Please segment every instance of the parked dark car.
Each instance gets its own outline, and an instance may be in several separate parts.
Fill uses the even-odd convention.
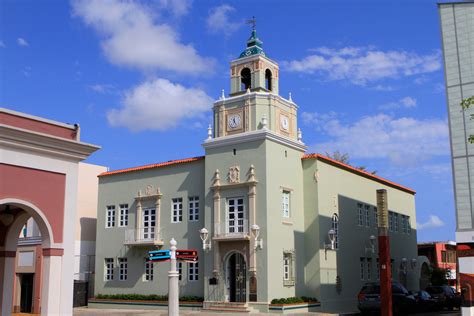
[[[363,286],[358,295],[358,308],[364,316],[373,313],[379,314],[381,310],[380,303],[380,282],[370,282],[372,283],[367,283]],[[399,315],[403,313],[413,312],[416,311],[416,302],[414,296],[401,284],[396,282],[392,282],[392,310],[394,315]]]
[[[455,292],[454,289],[447,285],[440,286],[430,286],[425,289],[434,299],[438,300],[442,307],[445,307],[451,310],[454,308],[460,308],[462,303],[462,299],[461,295]]]
[[[442,309],[442,306],[439,301],[431,296],[428,292],[424,291],[418,291],[413,294],[414,297],[416,302],[416,310],[422,312],[438,311]]]

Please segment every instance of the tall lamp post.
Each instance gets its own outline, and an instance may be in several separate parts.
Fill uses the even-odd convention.
[[[376,191],[378,214],[378,235],[379,255],[380,277],[381,312],[381,316],[392,316],[392,299],[391,276],[390,246],[388,232],[388,210],[387,191],[384,189],[380,189]]]

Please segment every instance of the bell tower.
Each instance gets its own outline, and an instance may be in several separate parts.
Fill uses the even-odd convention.
[[[264,50],[263,52],[262,42],[257,36],[256,30],[253,29],[250,37],[247,42],[247,48],[240,54],[239,58],[231,62],[231,89],[230,96],[238,95],[246,92],[247,90],[259,92],[270,92],[278,95],[278,64],[266,57]]]
[[[286,99],[279,95],[279,67],[277,63],[268,57],[264,52],[262,42],[258,37],[254,26],[245,48],[238,58],[230,62],[230,77],[231,89],[228,97],[223,93],[219,100],[215,102],[213,107],[214,115],[214,129],[209,131],[210,137],[206,142],[214,142],[224,137],[231,136],[237,137],[241,134],[263,132],[284,137],[288,141],[302,145],[300,132],[297,125],[297,106],[290,97]]]

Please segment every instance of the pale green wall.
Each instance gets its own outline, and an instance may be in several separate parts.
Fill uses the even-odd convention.
[[[125,230],[135,228],[136,220],[135,216],[136,208],[135,197],[140,189],[144,193],[146,186],[152,184],[155,189],[159,186],[163,195],[161,202],[161,217],[162,237],[165,243],[164,248],[169,250],[169,240],[174,237],[178,243],[178,249],[185,249],[194,248],[200,251],[199,256],[202,257],[201,248],[201,241],[199,237],[199,229],[203,227],[204,219],[204,192],[203,188],[204,170],[204,160],[184,164],[108,176],[99,178],[99,196],[97,226],[95,293],[100,294],[129,293],[152,294],[167,294],[167,273],[169,269],[169,262],[163,263],[155,263],[154,276],[154,282],[143,282],[142,277],[144,270],[144,260],[148,251],[157,248],[151,247],[124,246]],[[203,267],[199,269],[199,281],[187,282],[187,265],[183,264],[184,275],[181,284],[181,295],[196,295],[203,296]],[[176,197],[183,197],[183,223],[171,223],[171,199]],[[188,196],[196,196],[200,196],[200,220],[195,222],[188,221]],[[114,258],[116,267],[113,281],[104,282],[104,258]],[[128,257],[128,281],[118,281],[118,264],[116,260],[120,257]],[[112,228],[105,228],[106,205],[116,205],[116,226]],[[129,203],[129,221],[127,227],[117,227],[119,219],[119,204]],[[154,199],[142,202],[142,207],[154,207]]]

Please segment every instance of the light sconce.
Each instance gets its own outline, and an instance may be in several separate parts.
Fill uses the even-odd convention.
[[[407,266],[408,262],[407,258],[402,258],[401,263],[402,272],[405,274],[407,274]]]
[[[416,268],[417,264],[417,259],[415,258],[414,257],[411,261],[411,268],[414,269]]]
[[[253,224],[251,227],[252,234],[254,235],[255,239],[255,249],[263,249],[263,239],[258,239],[260,231],[260,227],[256,224]]]
[[[335,247],[335,245],[336,233],[334,229],[330,229],[328,232],[328,236],[330,243],[331,244],[324,244],[325,253],[325,257],[327,260],[327,250],[336,250]]]
[[[370,247],[366,247],[365,249],[365,253],[366,252],[370,251],[373,255],[375,252],[375,245],[376,237],[373,235],[371,235],[369,239],[370,241]]]
[[[203,246],[203,250],[211,250],[211,244],[210,240],[207,244],[206,242],[208,238],[209,234],[208,230],[206,228],[202,228],[199,232],[200,232],[200,237],[202,241]]]

